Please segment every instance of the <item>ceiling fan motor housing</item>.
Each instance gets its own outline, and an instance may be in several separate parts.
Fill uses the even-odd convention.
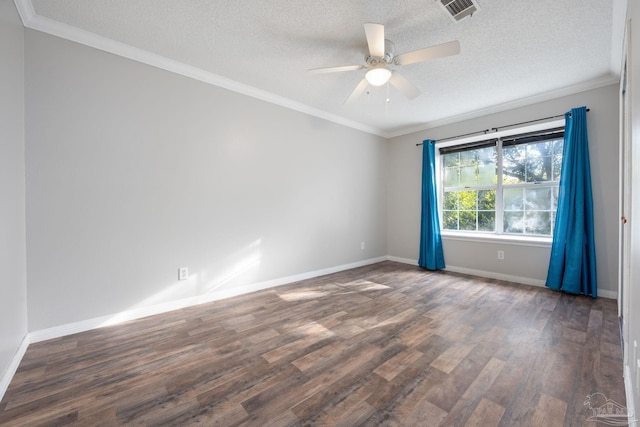
[[[365,57],[366,65],[348,65],[311,69],[307,71],[314,74],[340,72],[365,69],[365,75],[345,102],[348,103],[366,91],[369,85],[380,86],[389,83],[409,99],[413,99],[420,95],[420,90],[399,73],[392,68],[399,66],[421,62],[432,59],[459,54],[460,46],[458,40],[395,55],[395,45],[384,37],[384,25],[375,23],[365,23],[364,26],[368,49],[368,53]]]
[[[381,57],[375,57],[368,55],[365,57],[366,63],[372,66],[380,64],[392,64],[394,59],[395,51],[395,47],[394,43],[389,40],[385,39],[385,52],[384,57],[380,58]]]

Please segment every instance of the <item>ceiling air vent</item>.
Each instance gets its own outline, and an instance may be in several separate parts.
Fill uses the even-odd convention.
[[[459,21],[468,16],[470,16],[478,10],[478,4],[473,0],[440,0],[441,4],[455,21]]]

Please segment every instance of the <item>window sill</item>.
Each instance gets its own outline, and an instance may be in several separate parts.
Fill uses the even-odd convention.
[[[483,233],[464,233],[447,231],[441,233],[443,240],[450,240],[497,243],[502,243],[525,246],[550,248],[552,244],[552,237],[546,237],[523,236],[507,235],[503,235]]]

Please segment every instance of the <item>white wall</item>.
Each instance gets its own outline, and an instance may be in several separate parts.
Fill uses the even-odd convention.
[[[625,360],[627,364],[625,371],[627,383],[627,406],[631,407],[631,397],[635,408],[637,420],[640,409],[640,397],[638,380],[640,373],[640,353],[634,349],[634,341],[640,345],[640,165],[640,37],[640,4],[636,1],[629,1],[627,17],[630,21],[631,31],[631,38],[626,42],[631,44],[628,53],[628,78],[627,95],[630,101],[631,123],[631,146],[632,164],[631,205],[628,224],[631,228],[631,236],[630,273],[625,296],[628,300],[624,300],[623,313],[626,331],[625,342]]]
[[[250,284],[366,260],[386,255],[386,140],[380,138],[38,32],[26,30],[26,110],[27,244],[29,328],[34,331],[165,302],[218,292]],[[177,268],[189,267],[190,281],[177,282]]]
[[[1,397],[7,384],[3,381],[12,375],[11,369],[14,358],[27,331],[25,225],[25,148],[24,125],[24,31],[13,2],[9,0],[0,0],[0,274],[0,395]]]
[[[617,287],[618,161],[618,84],[552,100],[410,134],[392,139],[389,146],[388,217],[388,255],[417,261],[418,253],[420,222],[421,166],[422,148],[415,145],[426,139],[439,139],[565,113],[573,107],[587,106],[590,110],[587,117],[594,203],[595,232],[598,268],[598,288],[601,295],[616,297]],[[541,283],[546,279],[550,250],[550,245],[531,246],[489,242],[472,242],[443,238],[446,266],[486,272],[498,277],[516,277],[526,283]],[[497,260],[497,250],[505,250],[505,261]]]

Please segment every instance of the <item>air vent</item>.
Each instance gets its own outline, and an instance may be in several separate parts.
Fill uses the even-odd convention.
[[[440,2],[445,9],[448,13],[455,21],[459,21],[468,16],[470,16],[474,13],[479,10],[477,3],[473,0],[440,0]]]

